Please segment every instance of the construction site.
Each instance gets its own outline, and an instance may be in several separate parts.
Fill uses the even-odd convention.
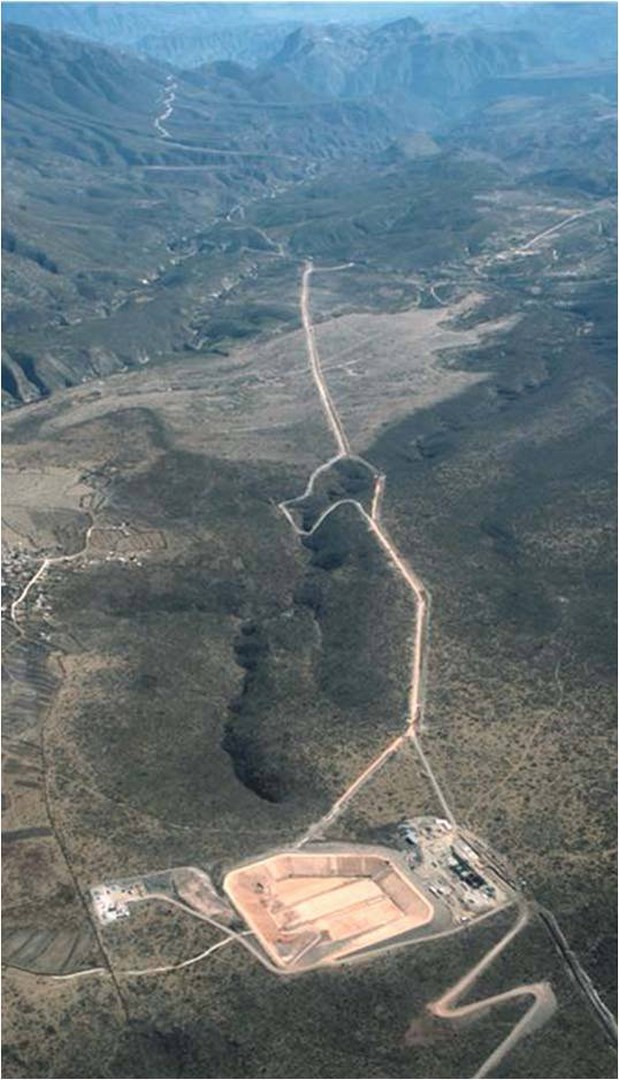
[[[400,823],[397,829],[397,847],[321,844],[277,852],[229,871],[224,880],[222,889],[272,962],[288,972],[305,970],[400,943],[412,944],[449,931],[497,910],[513,900],[509,886],[483,863],[450,823],[440,818],[424,818]]]
[[[234,906],[254,933],[270,958],[285,970],[303,970],[337,960],[431,923],[434,916],[434,908],[430,898],[415,883],[397,853],[382,848],[360,847],[338,850],[317,848],[311,850],[283,852],[231,871],[225,878],[224,889]]]
[[[219,888],[205,869],[181,867],[103,882],[89,890],[92,907],[99,924],[107,924],[129,917],[135,904],[157,900],[169,902],[193,915],[254,939],[250,950],[269,967],[275,966],[284,973],[295,973],[402,945],[411,945],[455,931],[514,902],[518,894],[491,852],[479,849],[479,841],[444,818],[425,817],[395,822],[385,845],[320,843],[269,852],[227,870]]]

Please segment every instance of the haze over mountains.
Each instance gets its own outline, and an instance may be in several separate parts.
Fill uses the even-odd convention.
[[[10,1],[3,5],[2,22],[18,22],[40,30],[68,34],[106,44],[132,48],[183,65],[193,65],[209,59],[239,59],[253,65],[273,55],[289,33],[303,26],[321,27],[334,25],[366,29],[413,17],[431,30],[464,32],[468,30],[532,34],[541,42],[552,40],[554,55],[562,61],[606,58],[615,51],[615,17],[612,4],[433,3],[249,3],[213,4],[185,3],[152,4],[94,3],[23,3]]]
[[[45,31],[65,33],[106,44],[132,48],[183,66],[198,64],[211,59],[235,59],[253,65],[269,58],[291,31],[303,25],[320,25],[326,22],[353,24],[379,22],[398,18],[415,8],[414,4],[381,3],[379,10],[365,4],[257,3],[209,4],[205,6],[198,3],[140,4],[138,11],[134,4],[48,4],[15,2],[2,18]]]
[[[447,21],[444,5],[413,5],[417,15],[381,22],[397,5],[308,5],[312,22],[289,30],[288,14],[304,15],[304,5],[246,5],[241,12],[233,5],[7,4],[3,8],[4,151],[7,162],[3,243],[5,254],[5,391],[9,402],[30,399],[91,372],[114,370],[141,357],[194,346],[193,301],[179,301],[191,287],[177,270],[178,309],[164,321],[146,319],[140,281],[171,284],[170,252],[182,236],[214,226],[239,203],[274,195],[278,188],[299,184],[340,160],[376,161],[380,168],[449,149],[486,155],[493,168],[543,172],[550,167],[594,193],[613,189],[612,126],[603,120],[614,94],[610,28],[615,10],[603,5],[579,5],[567,28],[553,5],[499,5],[455,5]],[[172,135],[163,139],[154,124],[166,82],[176,81]],[[192,39],[187,52],[177,40],[172,67],[156,46],[148,56],[143,39],[159,33],[169,43],[177,33]],[[218,33],[247,33],[243,53],[255,66],[227,60]],[[505,99],[514,103],[510,112],[496,111]],[[96,319],[95,346],[87,326]],[[575,27],[583,26],[578,53]],[[343,236],[349,228],[340,222],[335,233]],[[165,305],[176,291],[165,288]]]

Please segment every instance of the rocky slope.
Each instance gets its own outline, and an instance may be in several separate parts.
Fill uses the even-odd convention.
[[[213,336],[203,331],[205,295],[218,296],[255,267],[246,251],[278,249],[266,239],[240,243],[236,236],[223,242],[216,231],[234,208],[272,195],[276,189],[302,182],[306,175],[344,156],[348,160],[379,151],[396,132],[387,114],[369,104],[319,100],[283,71],[254,72],[237,64],[222,62],[184,74],[148,58],[64,36],[47,35],[26,27],[9,26],[3,36],[5,184],[2,246],[4,257],[4,328],[3,387],[9,404],[31,401],[56,389],[195,346],[196,314],[200,312],[198,340]],[[203,256],[203,268],[194,281],[182,267],[188,251]],[[171,91],[173,108],[163,133],[154,125]],[[199,233],[204,239],[192,246],[185,239]]]
[[[427,30],[417,19],[410,17],[373,29],[340,26],[302,27],[288,37],[269,65],[273,69],[286,72],[311,89],[346,99],[371,99],[381,102],[402,113],[414,106],[426,106],[421,126],[435,128],[468,110],[477,88],[490,77],[515,75],[552,60],[553,53],[530,35],[479,31],[460,33]]]

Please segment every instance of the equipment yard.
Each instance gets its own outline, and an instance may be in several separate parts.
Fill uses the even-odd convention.
[[[499,909],[514,900],[516,895],[500,873],[490,871],[488,865],[470,845],[459,830],[442,818],[424,817],[401,823],[398,827],[400,842],[407,851],[407,862],[425,890],[431,894],[436,905],[438,901],[447,908],[453,924],[464,924],[479,916]]]
[[[167,901],[201,918],[215,917],[227,923],[233,914],[226,901],[217,894],[207,874],[195,867],[181,867],[173,869],[149,873],[130,878],[116,879],[97,885],[90,890],[91,903],[98,921],[104,925],[130,916],[130,904],[155,900]]]

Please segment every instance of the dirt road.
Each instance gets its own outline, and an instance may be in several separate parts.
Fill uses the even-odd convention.
[[[350,452],[349,442],[338,414],[335,408],[322,374],[319,356],[315,342],[314,329],[310,318],[308,302],[309,296],[309,282],[313,269],[313,263],[308,261],[303,272],[300,297],[300,305],[303,327],[305,332],[307,347],[313,378],[320,397],[327,420],[335,438],[340,456],[347,456]]]
[[[339,506],[350,505],[355,507],[414,597],[416,608],[406,728],[381,751],[337,799],[325,815],[311,826],[295,845],[299,847],[319,837],[358,792],[408,739],[411,743],[433,787],[444,814],[452,824],[456,824],[453,813],[421,745],[424,681],[431,599],[429,591],[390,538],[381,517],[386,478],[369,461],[352,454],[343,424],[325,381],[309,310],[309,281],[315,270],[312,262],[308,261],[302,274],[300,303],[311,373],[322,404],[326,419],[337,446],[337,454],[314,469],[302,497],[280,503],[279,507],[298,536],[311,535]],[[482,1013],[495,1006],[519,999],[532,999],[531,1005],[507,1036],[490,1054],[475,1075],[479,1077],[489,1076],[516,1044],[546,1022],[557,1008],[556,998],[548,981],[520,985],[477,1002],[461,1005],[456,1004],[525,927],[530,919],[530,906],[521,902],[516,923],[462,978],[428,1006],[429,1011],[441,1018],[460,1019]],[[311,494],[317,478],[340,460],[349,457],[364,463],[373,474],[374,486],[369,514],[358,500],[347,498],[339,500],[322,513],[310,530],[303,530],[296,523],[291,508]],[[533,238],[530,244],[541,238],[546,232]]]
[[[177,84],[172,76],[167,76],[166,83],[163,93],[163,107],[162,112],[158,115],[154,121],[154,126],[159,135],[163,138],[171,138],[170,133],[164,126],[164,122],[169,118],[173,110],[173,106]]]
[[[95,524],[92,520],[86,532],[83,548],[71,555],[66,555],[51,557],[45,557],[37,570],[29,580],[19,596],[10,606],[10,617],[17,630],[21,633],[21,629],[17,617],[18,610],[24,602],[31,589],[36,583],[46,572],[50,566],[63,563],[68,563],[78,559],[85,554],[88,548],[92,533],[95,528]]]
[[[406,729],[376,756],[334,803],[326,815],[311,825],[296,846],[301,846],[320,835],[339,815],[354,796],[401,746],[406,739],[412,742],[448,820],[455,825],[455,819],[438,781],[418,741],[422,721],[424,676],[431,602],[429,591],[392,541],[382,521],[381,512],[386,479],[372,463],[353,453],[342,421],[325,381],[309,309],[309,284],[314,268],[312,260],[308,260],[303,271],[300,292],[300,306],[311,373],[330,429],[336,442],[337,453],[313,471],[302,496],[278,504],[298,536],[309,536],[319,528],[329,515],[344,505],[352,505],[359,513],[416,601]],[[312,494],[318,477],[343,458],[362,463],[372,474],[374,482],[370,514],[358,500],[350,498],[340,499],[327,508],[309,530],[302,530],[295,522],[291,508]],[[325,269],[329,272],[347,269],[352,263]]]
[[[437,1017],[456,1020],[482,1014],[494,1006],[523,998],[533,998],[529,1008],[506,1037],[487,1058],[476,1073],[476,1077],[488,1077],[521,1038],[530,1034],[549,1020],[557,1008],[556,998],[549,983],[545,981],[532,984],[523,984],[481,1000],[464,1005],[457,1005],[458,1000],[462,998],[528,923],[530,918],[528,907],[523,904],[519,909],[518,918],[513,927],[455,984],[428,1007],[430,1012]]]

